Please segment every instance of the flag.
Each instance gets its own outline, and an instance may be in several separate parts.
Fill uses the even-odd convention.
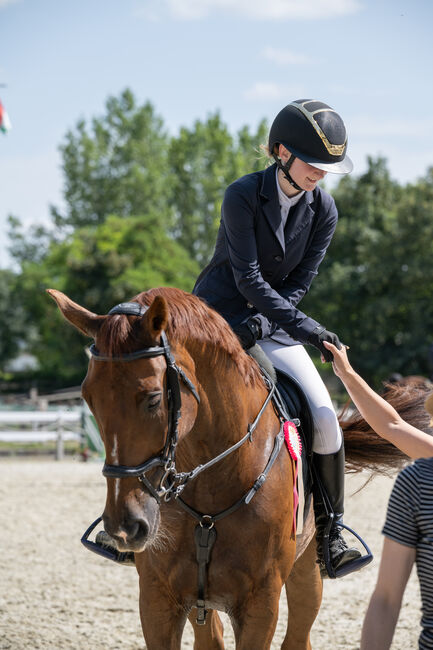
[[[7,133],[12,127],[10,119],[8,115],[1,102],[0,103],[0,129],[3,133]]]

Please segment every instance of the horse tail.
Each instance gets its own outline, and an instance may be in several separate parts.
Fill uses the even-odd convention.
[[[368,424],[357,411],[351,411],[347,404],[339,416],[340,425],[343,431],[346,456],[346,472],[358,472],[365,470],[375,473],[391,475],[402,468],[410,460],[407,456],[392,444],[377,434]],[[403,419],[415,427],[431,434],[430,423],[430,418],[424,407],[424,403],[427,396],[431,391],[431,387],[390,384],[385,384],[385,389],[381,396],[392,405]]]

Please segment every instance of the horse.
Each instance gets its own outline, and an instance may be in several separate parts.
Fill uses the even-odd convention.
[[[107,496],[102,518],[105,530],[115,541],[119,553],[134,552],[140,590],[139,599],[142,630],[148,650],[180,650],[182,633],[188,617],[194,629],[196,650],[223,650],[223,626],[217,611],[227,612],[233,627],[237,650],[268,650],[275,632],[281,589],[285,585],[289,611],[288,624],[282,650],[311,650],[310,630],[320,608],[323,586],[317,560],[311,509],[301,538],[297,539],[293,523],[295,463],[284,445],[282,416],[275,404],[273,385],[243,348],[225,320],[196,296],[171,287],[148,290],[113,308],[107,315],[95,315],[57,290],[47,290],[68,322],[93,340],[88,369],[81,391],[97,422],[107,454],[103,472],[107,480]],[[374,471],[396,469],[405,459],[402,453],[365,426],[360,432],[360,420],[354,417],[345,423],[347,469],[356,472],[367,466]],[[412,423],[420,424],[418,408],[409,397]]]

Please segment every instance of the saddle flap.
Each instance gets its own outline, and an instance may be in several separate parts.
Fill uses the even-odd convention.
[[[303,453],[309,462],[312,455],[313,437],[314,432],[312,415],[308,401],[300,383],[296,379],[277,369],[277,389],[289,415],[290,419],[298,419],[300,423],[298,430],[301,436]]]

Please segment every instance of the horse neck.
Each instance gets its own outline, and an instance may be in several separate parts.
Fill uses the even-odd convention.
[[[178,471],[189,471],[214,459],[248,434],[248,425],[253,423],[265,402],[268,392],[263,382],[259,379],[254,383],[248,385],[234,363],[228,363],[212,372],[207,359],[202,363],[196,359],[195,374],[201,400],[194,426],[181,440],[177,448]],[[252,442],[248,439],[239,447],[200,473],[195,480],[188,484],[183,496],[188,504],[200,512],[216,513],[228,508],[245,495],[265,468],[272,452],[280,424],[272,405],[268,404],[252,436]]]
[[[248,427],[256,418],[268,394],[266,387],[260,379],[246,384],[245,379],[234,362],[228,359],[226,363],[220,363],[212,369],[209,363],[209,356],[203,353],[199,355],[195,351],[195,373],[199,387],[201,401],[195,424],[178,450],[185,459],[186,464],[206,462],[238,442],[247,434]],[[272,440],[278,428],[278,421],[270,405],[259,422],[255,436],[263,442],[254,445],[254,455],[264,446],[268,448],[263,436],[268,437]],[[250,457],[252,450],[250,443],[246,443],[223,461],[227,467],[243,456]]]

